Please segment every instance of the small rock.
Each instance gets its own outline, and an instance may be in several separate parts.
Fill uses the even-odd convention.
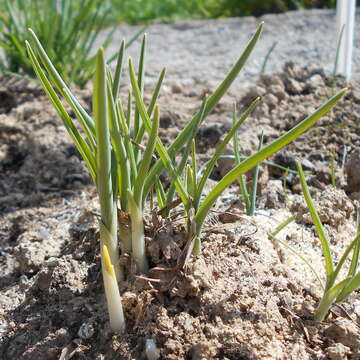
[[[292,95],[297,95],[302,93],[303,91],[303,85],[298,81],[292,78],[287,78],[285,82],[285,87],[288,93]]]
[[[177,83],[175,82],[171,85],[171,89],[172,93],[179,94],[183,92],[183,91],[182,87]]]
[[[354,211],[354,207],[344,191],[333,187],[332,185],[327,186],[318,199],[314,199],[315,205],[321,221],[324,224],[328,224],[337,229],[347,221]],[[312,219],[304,198],[302,197],[295,200],[291,206],[291,211],[297,214],[297,221],[307,224],[312,224]]]
[[[307,80],[306,85],[307,88],[312,91],[325,87],[325,84],[323,79],[320,74],[316,74],[312,76]]]
[[[340,343],[346,347],[350,347],[353,350],[360,350],[360,331],[358,327],[351,321],[347,319],[343,318],[337,318],[324,330],[324,334],[338,343]]]
[[[270,93],[267,93],[263,98],[264,103],[268,105],[270,111],[276,108],[278,101],[277,97],[274,95]]]
[[[348,189],[351,192],[360,192],[360,149],[356,149],[356,150],[352,152],[346,164],[346,169],[345,169],[347,177],[347,181]]]
[[[85,340],[89,339],[94,335],[95,331],[93,325],[90,323],[86,323],[85,321],[80,327],[77,334],[80,338]]]
[[[337,343],[332,346],[328,347],[326,350],[327,355],[330,359],[331,360],[343,360],[347,358],[346,354],[350,353],[350,348],[347,347],[340,343]]]
[[[218,125],[211,125],[213,126],[208,126],[204,128],[199,129],[196,138],[198,150],[201,152],[205,152],[210,148],[212,148],[216,146],[220,140],[222,133]]]
[[[46,240],[50,238],[50,234],[48,230],[42,227],[41,226],[38,230],[38,235],[40,239]]]
[[[57,258],[52,257],[47,260],[47,261],[43,263],[41,270],[38,272],[34,278],[34,281],[32,286],[34,289],[38,289],[41,291],[48,291],[50,287],[53,277],[54,270],[59,263]]]
[[[286,99],[287,95],[285,91],[284,92],[284,87],[279,85],[272,85],[268,90],[270,94],[272,94],[277,97],[277,98],[279,102],[285,99]]]
[[[172,112],[167,111],[162,114],[160,118],[160,127],[166,129],[170,127],[170,126],[174,126],[179,122],[180,118],[181,117],[177,114]]]
[[[301,162],[301,163],[303,170],[308,170],[315,171],[317,169],[315,165],[310,161],[307,159],[303,159]]]
[[[156,345],[155,341],[152,339],[146,339],[145,348],[145,354],[148,360],[156,360],[160,358],[160,352]]]

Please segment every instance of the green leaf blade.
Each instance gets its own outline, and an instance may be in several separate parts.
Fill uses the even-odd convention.
[[[201,229],[203,223],[207,214],[216,200],[225,189],[241,175],[248,171],[258,163],[262,161],[288,144],[309,129],[313,124],[333,107],[344,95],[347,89],[344,89],[335,95],[313,113],[301,122],[291,130],[260,150],[255,154],[245,160],[226,175],[207,196],[201,205],[196,215],[197,229]]]

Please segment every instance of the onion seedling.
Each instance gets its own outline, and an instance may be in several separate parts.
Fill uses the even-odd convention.
[[[332,305],[346,300],[351,293],[360,287],[360,271],[358,271],[360,247],[360,217],[358,213],[357,222],[357,233],[354,240],[348,246],[335,267],[330,248],[330,243],[315,207],[310,194],[300,162],[296,163],[304,196],[313,222],[320,241],[325,262],[326,283],[323,287],[324,293],[322,298],[315,312],[314,316],[316,321],[323,321],[327,316]],[[349,259],[352,251],[352,256],[350,261],[350,265],[345,279],[338,281],[339,272],[344,268],[345,261]]]
[[[118,282],[124,275],[119,263],[118,232],[120,236],[120,246],[122,253],[130,253],[139,271],[146,272],[149,267],[145,252],[143,214],[145,201],[154,186],[158,197],[158,203],[164,204],[171,196],[167,194],[159,180],[159,176],[164,169],[170,174],[177,192],[187,210],[192,211],[192,199],[195,195],[194,190],[184,183],[182,176],[184,161],[178,166],[174,162],[175,155],[185,149],[184,156],[191,150],[195,162],[195,154],[193,142],[198,128],[207,114],[213,109],[232,83],[244,65],[259,38],[263,25],[262,23],[235,64],[223,81],[209,98],[204,100],[200,109],[167,150],[158,136],[159,118],[159,109],[156,104],[165,73],[165,68],[161,73],[150,102],[149,106],[145,106],[143,95],[143,82],[146,35],[143,39],[137,78],[131,59],[129,59],[129,68],[131,88],[125,108],[119,96],[122,67],[125,45],[122,41],[114,75],[106,65],[102,48],[98,53],[94,85],[93,106],[94,113],[92,118],[81,105],[52,63],[34,32],[30,30],[33,46],[26,42],[27,51],[34,69],[46,93],[62,120],[77,149],[85,161],[98,192],[101,212],[100,231],[100,239],[103,275],[111,325],[114,330],[121,331],[125,328],[118,286]],[[83,132],[80,132],[61,101],[60,96],[66,101],[78,120]],[[145,133],[149,136],[146,145],[142,145]],[[135,112],[131,111],[133,96],[135,100]],[[159,157],[154,163],[155,151]],[[119,222],[117,217],[120,208]]]
[[[320,241],[325,262],[325,267],[326,283],[324,284],[318,273],[312,265],[311,262],[290,246],[275,236],[296,218],[296,214],[292,216],[279,225],[273,232],[268,234],[269,238],[283,245],[301,259],[310,269],[316,277],[323,291],[323,295],[319,303],[314,315],[315,320],[320,322],[326,319],[332,305],[346,300],[351,293],[360,287],[360,270],[358,272],[360,247],[360,212],[357,213],[356,234],[354,240],[348,245],[336,266],[331,254],[330,243],[313,202],[306,182],[304,173],[300,162],[298,161],[296,164],[300,178],[300,181],[306,202],[316,231]],[[342,280],[338,281],[339,273],[343,270],[347,259],[351,261],[348,269],[346,278]],[[352,251],[352,256],[350,260],[350,255]]]
[[[29,43],[26,44],[31,63],[46,93],[62,120],[76,147],[84,159],[98,192],[101,212],[100,231],[100,240],[102,260],[102,269],[111,324],[114,330],[121,331],[125,328],[122,312],[119,291],[117,283],[124,275],[119,263],[118,231],[120,235],[120,247],[123,253],[130,253],[139,271],[146,272],[148,268],[148,262],[145,251],[143,214],[145,202],[154,187],[160,204],[166,207],[176,191],[185,209],[189,239],[187,249],[198,255],[201,248],[200,238],[202,225],[212,206],[223,191],[240,176],[286,145],[304,132],[332,107],[344,95],[345,90],[341,91],[311,115],[300,123],[296,127],[239,164],[223,178],[207,196],[202,198],[204,186],[218,158],[241,124],[248,117],[260,99],[256,99],[234,124],[232,128],[217,148],[213,157],[206,166],[202,175],[198,179],[194,138],[200,125],[222,97],[232,83],[250,55],[262,31],[263,24],[261,24],[235,64],[223,81],[209,98],[204,99],[201,107],[189,123],[166,150],[158,135],[159,119],[159,108],[156,104],[165,72],[165,68],[161,73],[152,95],[149,107],[145,105],[143,94],[143,82],[146,35],[143,39],[137,78],[131,58],[129,61],[129,71],[131,87],[125,112],[119,93],[125,45],[122,41],[114,75],[107,66],[102,48],[97,54],[93,101],[93,118],[88,114],[73,94],[53,65],[35,34],[30,30],[35,52]],[[166,193],[158,177],[166,169],[172,180],[172,185]],[[76,116],[83,131],[79,131],[61,101],[58,92],[68,104]],[[176,155],[183,152],[179,165],[175,161]],[[133,95],[135,102],[135,112],[131,111]],[[191,163],[187,165],[188,157],[191,153]],[[120,223],[116,216],[120,208]],[[156,152],[159,158],[153,161]],[[148,139],[143,146],[146,133]]]
[[[198,182],[197,178],[195,157],[193,154],[191,165],[187,166],[186,176],[187,192],[192,196],[184,206],[188,217],[188,247],[192,250],[193,254],[198,255],[201,250],[201,243],[200,239],[202,226],[213,205],[225,189],[241,176],[270,156],[278,151],[301,135],[306,131],[318,120],[332,108],[344,95],[347,89],[343,89],[292,129],[269,144],[264,147],[259,146],[259,150],[256,153],[242,161],[227,174],[217,184],[208,195],[202,198],[204,186],[213,168],[225,147],[234,136],[239,127],[246,119],[256,106],[260,99],[256,99],[233,125],[231,129],[224,139],[218,146],[212,158],[207,164],[203,173]],[[254,196],[251,201],[254,202]]]
[[[197,191],[194,202],[195,206],[194,218],[192,220],[193,223],[191,229],[195,232],[189,236],[189,241],[193,242],[194,254],[199,254],[201,248],[200,241],[201,230],[205,220],[212,207],[224,190],[228,187],[242,175],[268,157],[275,153],[294,140],[306,131],[319,119],[331,109],[344,95],[347,89],[343,89],[331,98],[314,112],[289,131],[244,160],[223,177],[204,199],[200,201],[201,196],[204,184],[207,180],[213,166],[220,155],[218,151],[213,156],[214,160],[210,161],[197,187]],[[234,124],[232,129],[221,144],[218,146],[217,150],[223,145],[223,143],[230,140],[237,129]],[[252,109],[256,104],[258,100],[255,100],[244,114],[239,121],[240,122],[246,119]]]
[[[254,215],[256,206],[256,199],[260,162],[254,168],[253,173],[253,177],[252,186],[250,194],[249,193],[246,184],[246,175],[241,175],[238,180],[243,201],[244,201],[247,215],[252,216]],[[235,163],[237,165],[241,164],[241,157],[239,144],[238,139],[238,131],[235,131],[233,138],[233,144]],[[259,146],[258,150],[261,150],[263,143],[263,131],[259,138]],[[233,106],[233,122],[235,121],[236,115],[236,103]]]
[[[121,101],[115,102],[114,97],[118,97],[121,67],[124,49],[124,42],[122,43],[116,68],[114,79],[104,60],[104,50],[100,49],[97,55],[97,63],[94,82],[93,105],[93,119],[86,113],[58,73],[43,49],[35,34],[31,32],[39,58],[49,75],[49,80],[31,46],[27,42],[27,49],[35,71],[52,103],[61,117],[70,135],[88,167],[91,176],[97,188],[99,198],[101,214],[100,227],[100,241],[103,275],[111,325],[114,331],[121,331],[125,328],[122,312],[119,291],[117,283],[123,276],[119,262],[117,209],[118,203],[124,212],[130,212],[132,233],[132,238],[122,238],[122,252],[131,252],[134,260],[140,271],[147,271],[143,230],[143,219],[142,215],[143,201],[143,187],[153,155],[155,140],[158,140],[159,110],[157,106],[153,106],[150,112],[155,109],[154,122],[149,124],[150,137],[144,152],[142,160],[137,163],[134,155],[135,144],[130,137],[129,123],[123,112]],[[81,125],[86,137],[79,132],[64,107],[53,86],[60,92],[73,110]],[[155,91],[153,98],[159,94]],[[124,231],[120,234],[124,237]],[[151,103],[155,104],[156,99]]]

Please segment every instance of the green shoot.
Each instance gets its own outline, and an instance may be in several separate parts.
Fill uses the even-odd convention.
[[[50,100],[61,117],[70,135],[88,167],[98,192],[101,212],[100,231],[100,245],[102,256],[102,269],[110,318],[113,330],[122,331],[125,327],[122,315],[122,326],[119,317],[122,313],[121,304],[117,301],[117,311],[114,310],[113,299],[117,299],[118,289],[113,287],[125,276],[119,264],[118,227],[121,238],[121,251],[131,253],[139,271],[146,272],[148,268],[145,252],[143,214],[143,203],[146,196],[143,191],[148,172],[154,153],[155,145],[163,146],[158,138],[159,110],[155,103],[160,90],[158,84],[152,99],[152,108],[146,110],[149,115],[154,111],[154,120],[152,124],[148,118],[149,139],[140,162],[135,160],[135,151],[142,147],[131,138],[130,131],[131,119],[126,118],[121,101],[117,99],[119,91],[123,55],[125,46],[123,41],[121,45],[114,77],[106,65],[103,48],[98,52],[97,57],[93,98],[93,119],[83,109],[51,62],[33,31],[30,31],[37,54],[33,50],[29,43],[26,44],[31,63]],[[85,135],[80,133],[65,109],[54,88],[59,91],[76,115]],[[120,205],[119,222],[117,205]],[[160,83],[164,76],[164,71],[159,79]],[[46,69],[47,73],[43,70],[42,65]]]
[[[202,188],[197,179],[196,152],[194,139],[198,128],[204,118],[215,106],[224,94],[246,62],[260,35],[263,25],[261,25],[225,79],[208,99],[204,100],[200,110],[167,150],[158,136],[159,118],[159,108],[156,104],[165,73],[165,68],[161,73],[152,95],[149,107],[145,105],[143,97],[146,36],[143,40],[137,78],[131,59],[129,61],[131,88],[124,107],[119,94],[125,47],[125,42],[121,43],[114,75],[106,64],[102,48],[96,56],[96,67],[93,98],[93,116],[89,115],[73,94],[62,75],[55,67],[34,32],[29,30],[33,46],[26,42],[26,46],[31,64],[46,93],[62,120],[76,147],[85,161],[98,192],[101,212],[100,231],[100,244],[102,263],[102,269],[111,325],[114,331],[122,331],[125,327],[117,282],[126,276],[119,262],[119,250],[130,255],[137,267],[138,271],[147,272],[149,265],[146,255],[144,236],[144,206],[149,194],[156,193],[158,206],[165,207],[176,191],[184,205],[189,221],[188,232],[194,234],[194,199],[200,199],[198,187]],[[173,179],[174,191],[167,194],[158,177],[165,168]],[[67,103],[78,119],[78,124],[83,131],[79,131],[73,120],[65,108],[61,99]],[[179,165],[174,162],[175,154],[183,152],[183,158]],[[186,167],[187,157],[191,154],[191,166]],[[235,130],[245,118],[241,118],[234,128]],[[147,135],[147,143],[143,145],[145,131]],[[135,112],[130,111],[135,99]],[[226,139],[223,146],[231,139],[232,133]],[[213,165],[209,164],[206,173],[210,172]],[[160,159],[153,162],[157,153]],[[185,179],[183,175],[184,169],[187,169]],[[246,115],[253,109],[254,103]],[[118,242],[118,233],[120,237],[120,246]],[[222,153],[218,149],[217,156]]]
[[[253,176],[253,180],[251,194],[251,200],[250,205],[251,205],[249,213],[250,216],[253,216],[255,212],[256,202],[257,189],[259,173],[259,169],[260,163],[259,163],[254,167]],[[264,138],[263,132],[262,132],[259,138],[259,146],[258,150],[262,150],[261,149],[263,145],[263,136]]]
[[[315,227],[316,231],[321,243],[323,255],[325,260],[325,266],[326,282],[323,296],[315,313],[315,321],[322,321],[326,318],[332,305],[344,301],[354,291],[360,287],[360,272],[358,272],[360,245],[360,217],[358,213],[357,226],[357,233],[354,240],[348,246],[335,267],[330,248],[330,243],[328,239],[312,200],[310,194],[305,178],[300,162],[297,162],[297,168],[300,176],[300,180],[305,199]],[[351,262],[345,279],[338,281],[338,275],[343,268],[345,263],[350,257],[352,251]]]
[[[121,333],[125,331],[125,322],[121,298],[117,281],[114,267],[111,261],[106,245],[103,245],[101,253],[102,263],[102,269],[104,282],[104,286],[106,295],[107,303],[110,316],[110,325],[113,330]]]
[[[113,190],[111,171],[111,155],[110,138],[108,116],[108,102],[106,86],[106,74],[104,56],[104,50],[100,48],[97,58],[97,65],[95,77],[93,98],[94,116],[97,148],[95,156],[96,162],[96,184],[99,196],[101,213],[100,238],[100,247],[106,246],[109,252],[111,263],[116,265],[116,278],[119,279],[118,253],[117,226],[116,195]]]
[[[334,94],[336,83],[336,82],[338,67],[340,52],[340,48],[342,44],[345,27],[345,23],[341,28],[341,29],[338,40],[336,50],[334,65],[332,76],[331,87],[331,93]]]
[[[181,131],[175,140],[168,149],[169,156],[172,157],[182,148],[184,144],[188,142],[190,137],[194,137],[195,135],[193,130],[200,125],[200,124],[213,109],[223,96],[231,85],[245,64],[253,50],[262,32],[264,23],[262,22],[249,42],[246,47],[225,78],[207,100],[204,109],[200,109],[185,128]],[[151,176],[159,176],[163,170],[164,166],[161,160],[158,160],[154,167],[150,170]],[[145,192],[154,185],[150,181],[145,183]]]
[[[344,95],[347,89],[343,89],[331,98],[314,112],[289,131],[263,148],[253,155],[244,160],[227,174],[223,178],[212,190],[205,198],[196,212],[194,220],[196,225],[197,236],[200,236],[202,226],[208,213],[217,199],[228,186],[242,175],[262,161],[284,147],[306,131],[318,120],[332,108]]]
[[[267,64],[269,60],[271,54],[275,49],[278,43],[277,41],[274,41],[266,55],[262,64],[260,72],[260,75],[263,75],[265,72]]]
[[[198,128],[226,92],[248,59],[261,33],[263,25],[261,23],[253,37],[224,80],[208,99],[204,99],[201,108],[168,148],[164,146],[158,135],[159,119],[159,108],[156,104],[165,73],[165,69],[161,73],[151,97],[150,105],[146,107],[143,95],[146,36],[143,40],[137,76],[132,62],[129,58],[129,72],[131,89],[124,106],[119,93],[125,44],[121,43],[114,75],[106,64],[102,48],[97,54],[93,101],[93,115],[88,114],[73,94],[61,75],[56,69],[34,32],[30,31],[33,47],[26,42],[27,51],[34,70],[51,102],[61,118],[76,147],[85,161],[98,192],[101,212],[100,231],[103,278],[112,327],[117,331],[121,331],[125,326],[121,318],[122,310],[114,311],[114,305],[117,301],[120,308],[119,293],[116,281],[126,275],[119,263],[119,250],[130,255],[135,264],[137,270],[146,273],[150,264],[146,256],[144,237],[144,214],[145,204],[150,194],[156,193],[158,206],[168,209],[176,192],[184,207],[187,222],[188,240],[186,255],[201,253],[200,239],[202,226],[207,215],[222,192],[243,174],[286,145],[306,131],[344,95],[345,90],[341,91],[315,112],[287,133],[265,147],[260,147],[258,152],[240,163],[222,179],[208,195],[203,197],[204,186],[217,160],[240,126],[253,110],[259,101],[257,98],[234,123],[232,128],[217,148],[213,157],[206,165],[205,170],[199,173],[197,167],[195,136]],[[159,179],[160,175],[165,169],[170,176],[173,184],[167,192]],[[62,98],[67,103],[78,119],[79,130],[62,103]],[[178,154],[183,154],[178,164],[175,160]],[[134,99],[135,111],[131,111]],[[118,245],[118,232],[121,238]]]
[[[254,215],[256,206],[256,199],[258,180],[260,162],[254,168],[253,173],[253,177],[252,188],[250,194],[249,193],[246,184],[246,175],[242,174],[238,180],[240,186],[240,190],[243,201],[244,201],[247,215],[252,216]],[[242,157],[240,153],[240,149],[238,139],[238,131],[233,134],[233,143],[235,163],[238,166],[241,162]],[[262,149],[263,143],[263,133],[260,134],[259,141],[259,146],[258,150]],[[233,106],[233,121],[235,121],[236,109],[236,103]]]
[[[246,182],[246,174],[245,176],[244,174],[240,176],[238,180],[243,201],[244,201],[246,210],[246,213],[249,214],[251,206],[250,201],[250,197],[247,189]],[[234,134],[233,139],[233,148],[234,152],[235,164],[238,165],[241,163],[241,157],[239,144],[238,139],[238,132],[237,130]],[[233,114],[232,112],[233,119],[233,123],[235,122],[236,116],[236,105],[234,102],[233,107]]]
[[[294,221],[296,217],[297,216],[293,215],[280,224],[272,233],[268,233],[268,235],[269,239],[284,246],[286,248],[293,253],[303,261],[309,268],[313,273],[317,279],[323,290],[324,286],[322,281],[318,273],[308,260],[302,255],[292,247],[288,245],[288,244],[281,240],[276,237],[279,232],[281,231],[288,225],[293,221]]]
[[[334,188],[336,187],[336,154],[334,150],[332,150],[331,154],[330,163],[331,179],[331,183]]]

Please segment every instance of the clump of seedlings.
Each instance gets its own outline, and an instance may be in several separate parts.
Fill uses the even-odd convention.
[[[235,120],[231,129],[217,148],[212,158],[201,172],[197,171],[195,136],[200,125],[220,100],[245,64],[260,36],[264,24],[260,25],[241,55],[223,81],[209,97],[204,99],[201,108],[168,148],[164,146],[158,135],[160,110],[157,101],[166,70],[162,71],[148,106],[145,105],[143,94],[146,35],[143,39],[137,77],[131,58],[129,62],[129,70],[131,90],[125,104],[120,100],[119,93],[125,45],[122,41],[115,72],[111,72],[104,59],[104,52],[101,48],[97,54],[93,96],[93,115],[88,114],[80,104],[53,65],[35,34],[30,30],[33,45],[26,44],[30,59],[46,93],[65,125],[67,130],[88,168],[98,192],[101,212],[100,229],[100,244],[102,263],[102,268],[111,326],[114,331],[123,331],[125,326],[118,285],[125,275],[125,269],[119,265],[119,252],[129,254],[135,263],[138,272],[146,273],[151,264],[146,255],[144,239],[144,214],[145,204],[153,188],[156,195],[156,201],[163,217],[168,215],[175,196],[179,197],[184,209],[188,241],[183,250],[184,257],[180,262],[183,266],[191,254],[201,254],[201,232],[205,219],[222,192],[243,174],[308,130],[319,118],[332,108],[344,94],[346,90],[341,91],[292,129],[251,156],[238,163],[207,195],[203,196],[204,186],[216,162],[226,145],[233,137],[239,127],[254,109],[260,99],[255,99],[239,118]],[[66,101],[78,119],[82,132],[80,132],[62,103],[61,97]],[[166,170],[171,179],[171,184],[167,189],[161,181],[160,176]],[[116,215],[119,208],[121,216],[119,223]],[[134,101],[135,111],[131,110]]]
[[[63,0],[50,1],[46,0],[34,0],[30,1],[22,0],[3,0],[4,9],[0,13],[0,24],[2,30],[0,34],[0,46],[3,51],[0,61],[0,69],[5,73],[34,75],[32,65],[23,47],[24,41],[29,38],[27,29],[31,27],[36,33],[48,54],[56,65],[58,71],[65,80],[83,87],[94,74],[95,64],[95,57],[92,52],[93,43],[98,40],[100,32],[109,21],[111,14],[111,7],[108,1],[100,0],[83,0],[79,1]],[[115,27],[108,33],[108,35],[101,45],[105,48],[110,44]],[[141,34],[142,30],[129,41],[128,46]],[[109,61],[116,59],[115,54]]]
[[[322,252],[324,259],[324,269],[326,280],[324,284],[319,275],[312,266],[310,262],[291,248],[277,238],[276,235],[290,223],[294,220],[296,216],[292,216],[279,226],[273,233],[269,234],[270,238],[284,245],[302,259],[310,268],[318,280],[323,291],[323,295],[319,303],[314,315],[315,320],[320,322],[326,319],[332,306],[335,304],[345,301],[353,291],[357,290],[360,286],[360,271],[358,271],[360,248],[360,213],[357,213],[356,234],[354,239],[346,248],[340,259],[336,262],[331,253],[330,242],[311,197],[309,189],[307,185],[301,164],[298,160],[296,164],[304,197],[322,248]],[[344,279],[340,280],[338,278],[341,271],[345,271],[346,264],[348,264],[347,273]]]

